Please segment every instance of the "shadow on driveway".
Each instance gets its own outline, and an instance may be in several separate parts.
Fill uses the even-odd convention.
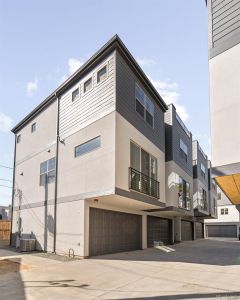
[[[124,252],[116,254],[100,255],[102,256],[92,257],[91,259],[118,260],[143,261],[175,262],[192,263],[198,264],[215,265],[223,266],[236,265],[240,265],[240,243],[233,242],[229,242],[214,240],[197,240],[195,241],[185,242],[171,246],[168,246],[173,250],[170,252],[164,252],[163,250],[152,248],[141,250],[128,252]]]

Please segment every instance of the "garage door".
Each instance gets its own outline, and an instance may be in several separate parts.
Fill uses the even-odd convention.
[[[193,223],[189,221],[181,220],[181,239],[182,241],[186,241],[193,240]]]
[[[153,247],[154,243],[154,241],[161,241],[165,244],[170,244],[171,242],[171,220],[167,219],[150,216],[148,216],[147,219],[147,246],[149,247]]]
[[[235,225],[207,225],[207,229],[208,237],[237,237],[237,226]]]
[[[107,210],[98,209],[94,208],[90,208],[89,233],[89,255],[93,256],[111,253],[115,253],[125,251],[137,250],[142,248],[142,229],[142,217],[138,215],[131,214]]]
[[[202,239],[204,236],[204,224],[199,222],[195,222],[195,235],[196,239]]]

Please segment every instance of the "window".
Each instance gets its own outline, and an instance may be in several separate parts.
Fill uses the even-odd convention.
[[[101,145],[101,139],[99,135],[98,137],[97,137],[82,144],[76,147],[75,148],[75,157],[81,156],[94,150],[100,147]]]
[[[72,93],[72,102],[73,102],[78,99],[80,95],[79,90],[79,88],[75,89]]]
[[[135,97],[136,99],[135,108],[138,114],[152,127],[153,127],[154,121],[154,107],[153,103],[150,98],[146,95],[140,87],[136,84],[135,89]]]
[[[228,215],[228,208],[221,208],[221,215]]]
[[[216,184],[215,179],[212,179],[212,189],[215,190],[216,190]]]
[[[91,90],[92,88],[92,78],[89,78],[84,84],[84,93],[85,93]]]
[[[17,144],[21,142],[21,136],[20,133],[17,137]]]
[[[221,193],[220,191],[217,195],[217,199],[220,200],[221,200]]]
[[[205,177],[206,171],[205,167],[201,162],[201,173],[202,177],[206,178]]]
[[[137,145],[131,141],[130,146],[130,189],[152,196],[159,199],[159,183],[157,180],[157,159],[151,155],[143,149]]]
[[[105,66],[97,72],[97,83],[99,83],[103,81],[107,78],[107,66]]]
[[[202,187],[199,201],[199,205],[201,209],[207,211],[208,208],[207,203],[207,194],[206,189],[205,191]]]
[[[56,158],[54,157],[49,160],[45,161],[40,164],[40,186],[44,186],[47,183],[51,183],[55,181],[55,174]]]
[[[180,154],[183,159],[187,162],[188,151],[188,147],[187,146],[183,141],[184,140],[180,139]]]
[[[184,180],[180,175],[179,177],[178,188],[178,192],[179,206],[180,208],[184,208],[190,210],[190,184]]]
[[[31,131],[33,134],[36,130],[36,123],[33,123],[31,126]]]

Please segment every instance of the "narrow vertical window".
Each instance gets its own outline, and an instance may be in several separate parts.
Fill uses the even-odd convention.
[[[36,130],[36,123],[33,123],[31,126],[31,131],[33,134]]]
[[[79,93],[79,88],[75,89],[72,93],[72,102],[73,102],[78,99],[80,94]]]
[[[92,78],[89,78],[84,84],[84,93],[85,93],[91,90],[92,88]]]
[[[17,137],[17,144],[21,142],[21,136],[20,133]]]
[[[107,66],[105,66],[97,72],[97,83],[99,83],[103,81],[107,78]]]

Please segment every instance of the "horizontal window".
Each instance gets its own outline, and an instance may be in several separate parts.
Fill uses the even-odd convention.
[[[43,186],[47,184],[47,183],[51,183],[55,181],[55,173],[56,163],[56,159],[55,157],[50,159],[46,161],[45,161],[40,164],[40,186]]]
[[[76,147],[75,148],[75,157],[81,156],[94,150],[100,147],[101,147],[101,139],[99,135],[98,137],[97,137],[82,144]]]
[[[78,88],[72,92],[72,102],[73,102],[78,99],[80,95],[79,90],[79,88]]]
[[[97,83],[99,83],[103,81],[107,78],[107,66],[105,66],[97,72]]]
[[[136,111],[152,128],[154,124],[154,105],[150,98],[147,96],[139,86],[140,85],[136,84],[135,89],[135,97],[136,101],[135,106]]]
[[[92,89],[92,78],[89,78],[84,84],[84,93],[85,93]]]
[[[31,131],[33,134],[36,130],[36,123],[33,123],[31,126]]]

